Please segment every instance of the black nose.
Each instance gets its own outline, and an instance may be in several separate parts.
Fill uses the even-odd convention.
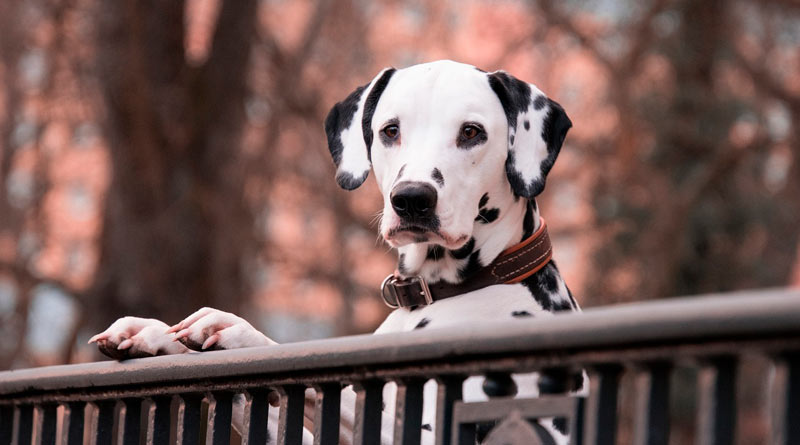
[[[390,198],[394,211],[402,218],[411,219],[421,219],[430,217],[434,215],[437,201],[437,192],[431,185],[421,182],[411,182],[408,181],[397,184],[391,193]]]

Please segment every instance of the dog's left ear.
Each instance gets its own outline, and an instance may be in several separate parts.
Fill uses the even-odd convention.
[[[373,132],[371,128],[372,117],[379,100],[390,79],[396,70],[392,68],[386,68],[369,83],[356,89],[344,100],[334,105],[330,111],[325,121],[325,129],[330,153],[337,168],[336,181],[343,189],[352,190],[360,186],[367,178],[371,165],[371,148],[373,137]]]
[[[529,199],[542,192],[545,186],[545,180],[557,157],[566,135],[572,124],[562,107],[554,101],[546,97],[535,85],[524,82],[502,71],[488,74],[491,89],[497,94],[508,120],[508,154],[506,162],[506,170],[508,179],[515,194]]]

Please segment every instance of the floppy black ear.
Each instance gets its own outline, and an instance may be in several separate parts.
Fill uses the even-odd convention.
[[[500,100],[508,121],[508,154],[506,162],[506,170],[508,179],[515,194],[529,199],[542,192],[545,186],[545,180],[557,157],[566,135],[572,124],[562,107],[554,101],[546,97],[535,85],[524,82],[502,71],[488,74],[490,85]]]
[[[387,67],[369,83],[356,89],[344,100],[334,105],[325,121],[325,129],[330,153],[337,168],[336,179],[338,184],[344,189],[351,190],[360,186],[367,178],[371,165],[371,148],[373,136],[371,128],[372,117],[379,99],[396,69]]]

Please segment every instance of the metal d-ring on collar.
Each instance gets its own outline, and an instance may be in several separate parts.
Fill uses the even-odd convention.
[[[415,276],[404,279],[396,276],[393,274],[386,277],[381,284],[381,295],[386,305],[392,308],[405,307],[411,307],[432,304],[433,300],[430,290],[424,279],[420,276]]]

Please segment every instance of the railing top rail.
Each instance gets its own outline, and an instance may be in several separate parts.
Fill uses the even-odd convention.
[[[265,347],[151,358],[122,362],[110,361],[0,372],[0,399],[31,391],[70,390],[159,382],[177,382],[238,376],[260,375],[373,365],[377,366],[499,354],[560,352],[567,350],[584,350],[654,344],[672,344],[712,339],[725,340],[786,336],[796,338],[800,337],[800,289],[752,291],[655,301],[589,309],[581,313],[538,318],[535,322],[523,319],[472,326],[468,329],[458,328],[426,329],[398,334],[362,335]]]

